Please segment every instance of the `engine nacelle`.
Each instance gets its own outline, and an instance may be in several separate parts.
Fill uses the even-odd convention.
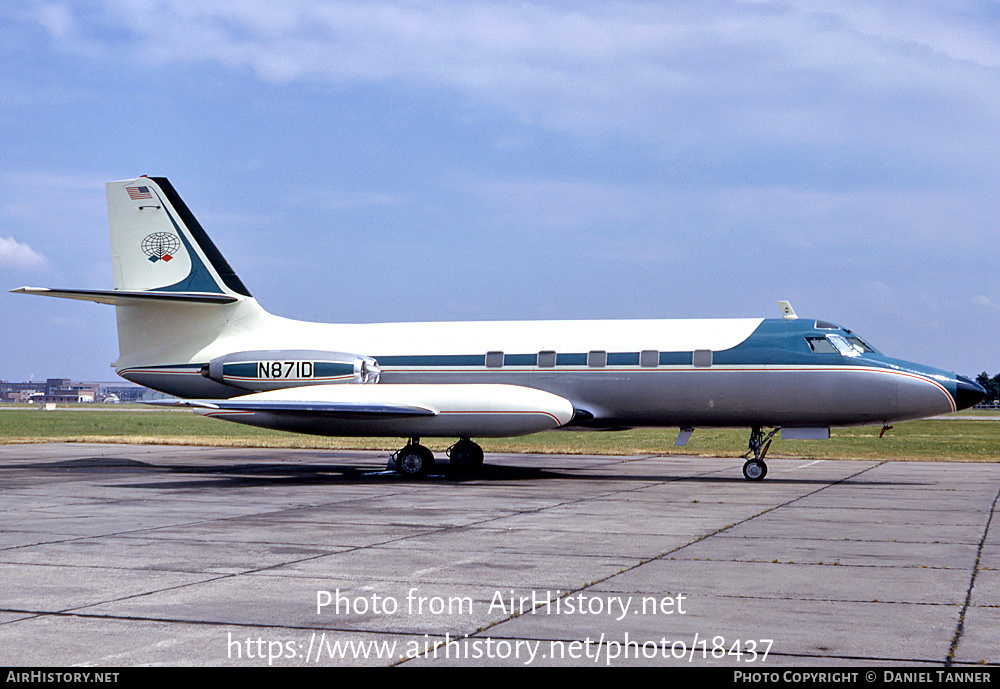
[[[347,353],[306,350],[261,350],[231,353],[214,359],[201,368],[201,374],[208,379],[239,389],[257,392],[310,385],[349,384],[374,384],[379,381],[380,369],[374,358]]]

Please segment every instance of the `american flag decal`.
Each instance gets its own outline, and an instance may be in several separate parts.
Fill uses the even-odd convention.
[[[125,187],[126,191],[132,200],[137,200],[152,199],[153,197],[148,187],[144,186],[140,186],[138,187]]]

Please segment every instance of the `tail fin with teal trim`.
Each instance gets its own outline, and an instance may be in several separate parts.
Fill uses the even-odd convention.
[[[107,194],[114,283],[115,290],[175,293],[224,294],[235,297],[247,297],[251,295],[166,178],[143,178],[107,183]]]

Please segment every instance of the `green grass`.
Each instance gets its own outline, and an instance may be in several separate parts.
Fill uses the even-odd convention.
[[[395,450],[403,444],[399,438],[332,438],[301,435],[255,428],[202,417],[187,410],[164,410],[145,407],[103,407],[94,404],[46,411],[29,408],[0,407],[0,444],[52,442],[130,443],[262,447]],[[996,412],[975,413],[984,420],[932,419],[898,424],[879,440],[880,426],[834,429],[830,441],[783,441],[777,437],[768,454],[772,457],[1000,462],[1000,421]],[[486,452],[552,453],[630,455],[635,454],[689,454],[734,457],[746,452],[748,429],[697,429],[685,448],[673,447],[677,429],[639,429],[615,432],[555,431],[518,438],[481,440]],[[426,444],[437,452],[446,449],[455,439],[426,439]]]

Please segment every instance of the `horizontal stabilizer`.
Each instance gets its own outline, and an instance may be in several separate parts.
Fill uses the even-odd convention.
[[[144,291],[108,290],[56,289],[29,287],[22,287],[11,291],[15,293],[81,300],[113,305],[133,304],[145,302],[203,304],[227,304],[239,301],[237,297],[220,293],[192,292],[166,292]]]

